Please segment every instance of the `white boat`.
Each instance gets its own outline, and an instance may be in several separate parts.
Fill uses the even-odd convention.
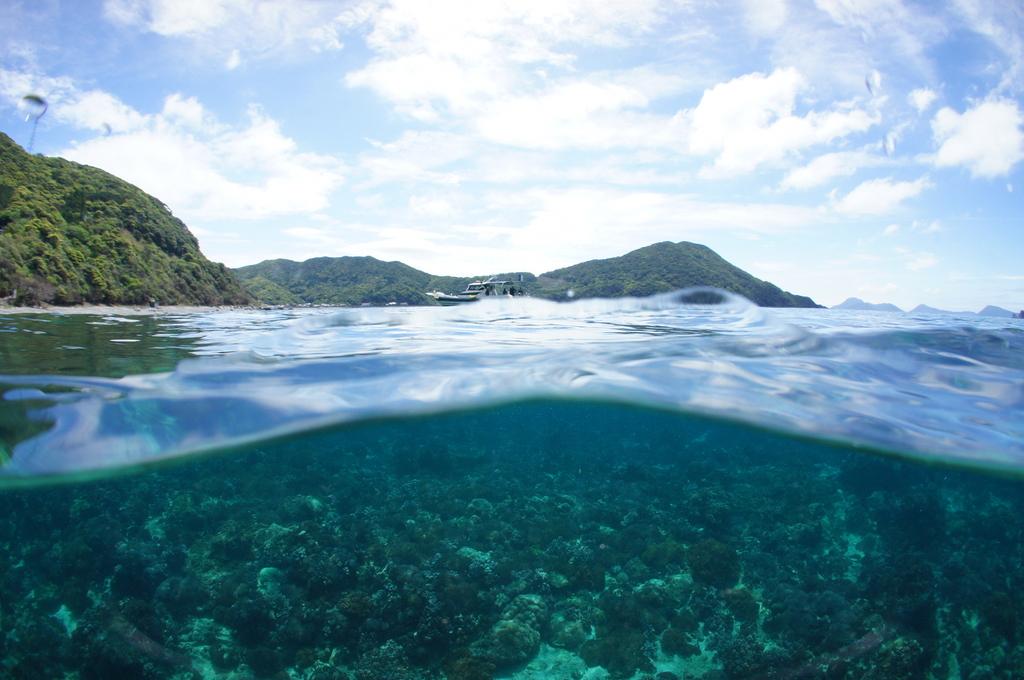
[[[476,301],[483,298],[503,296],[508,297],[523,294],[515,288],[512,281],[498,280],[492,277],[484,281],[472,281],[462,292],[454,294],[444,293],[440,291],[432,291],[424,294],[441,304],[447,306]]]

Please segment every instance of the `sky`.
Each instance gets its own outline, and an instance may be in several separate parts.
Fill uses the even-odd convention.
[[[1024,305],[1024,4],[1016,1],[780,0],[713,2],[670,0],[357,0],[350,2],[271,0],[7,0],[0,5],[0,130],[27,147],[34,127],[25,94],[44,96],[50,107],[38,121],[33,151],[103,168],[159,198],[188,225],[208,257],[235,267],[273,258],[361,255],[400,261],[434,274],[470,276],[508,271],[545,271],[667,240],[699,242],[758,277],[831,306],[852,295],[874,302],[974,310],[990,303],[1017,311]]]

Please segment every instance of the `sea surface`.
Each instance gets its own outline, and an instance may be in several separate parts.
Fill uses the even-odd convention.
[[[855,678],[1020,678],[1024,676],[1024,329],[1022,320],[815,310],[766,310],[719,291],[700,289],[646,298],[555,303],[530,299],[491,300],[456,308],[383,308],[145,313],[135,316],[0,314],[0,677],[351,680]]]

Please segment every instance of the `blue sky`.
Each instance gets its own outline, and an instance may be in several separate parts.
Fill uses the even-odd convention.
[[[0,129],[26,146],[31,132],[21,97],[34,92],[51,103],[38,128],[34,151],[102,167],[163,200],[196,234],[206,255],[234,267],[276,257],[367,255],[403,262],[432,273],[467,275],[513,270],[543,271],[665,240],[702,242],[747,271],[828,305],[850,297],[969,310],[993,303],[1016,310],[1024,305],[1024,6],[1017,2],[862,0],[711,2],[592,0],[290,2],[283,0],[115,0],[83,2],[33,0],[0,6]]]

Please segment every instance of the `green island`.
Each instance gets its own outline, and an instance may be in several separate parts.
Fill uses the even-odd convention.
[[[712,286],[740,294],[761,306],[782,307],[818,307],[809,297],[793,295],[734,266],[706,246],[687,242],[661,242],[635,250],[622,256],[589,261],[538,275],[526,272],[507,272],[495,275],[498,279],[508,279],[530,296],[551,299],[579,298],[599,297],[644,296],[694,286]],[[459,291],[471,282],[488,276],[469,277],[434,276],[399,262],[386,262],[370,257],[320,257],[301,262],[279,259],[266,261],[234,270],[251,293],[266,304],[335,304],[344,305],[401,303],[430,304],[422,292],[429,290]]]
[[[198,242],[182,221],[174,217],[163,203],[134,186],[102,170],[57,158],[31,155],[0,132],[0,296],[20,305],[56,304],[146,304],[150,299],[170,304],[227,305],[249,304],[254,300],[228,268],[208,260],[199,250]]]
[[[188,228],[162,202],[130,184],[99,169],[56,158],[31,155],[0,132],[0,299],[22,305],[145,304],[153,299],[165,304],[223,305],[333,305],[436,304],[423,293],[432,290],[458,292],[476,277],[435,276],[400,262],[385,262],[369,256],[320,257],[298,262],[278,258],[232,270],[206,259]],[[764,307],[818,307],[810,297],[791,294],[734,266],[706,246],[688,242],[660,242],[614,258],[593,260],[538,275],[526,272],[504,272],[495,276],[513,281],[527,295],[548,299],[641,296],[695,286],[711,286],[737,293]]]

